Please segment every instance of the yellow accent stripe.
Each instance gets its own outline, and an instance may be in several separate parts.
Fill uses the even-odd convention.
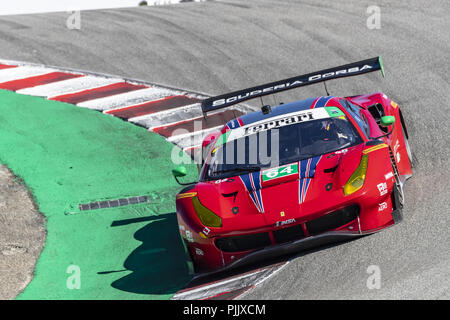
[[[186,193],[178,194],[176,197],[176,199],[189,198],[191,198],[197,196],[197,192],[190,192]]]
[[[367,149],[363,150],[362,152],[364,155],[377,150],[388,147],[388,145],[383,143],[384,144],[377,145]]]

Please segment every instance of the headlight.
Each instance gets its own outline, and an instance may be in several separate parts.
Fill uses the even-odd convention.
[[[358,166],[344,186],[343,190],[345,195],[349,195],[357,191],[362,188],[363,185],[365,180],[368,163],[368,155],[363,155],[360,162],[359,166]]]
[[[208,227],[221,227],[222,225],[222,221],[220,217],[215,214],[210,210],[201,204],[198,198],[199,197],[193,197],[192,200],[194,209],[202,224]]]

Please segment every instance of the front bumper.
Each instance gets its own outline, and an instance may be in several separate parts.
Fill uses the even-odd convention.
[[[241,257],[237,260],[214,271],[201,274],[203,275],[209,275],[263,262],[265,262],[285,256],[307,251],[327,245],[351,240],[380,231],[393,225],[393,222],[384,226],[374,229],[362,232],[358,231],[349,231],[345,230],[325,232],[320,234],[281,244],[273,245],[262,249],[256,250]],[[400,214],[400,210],[394,210],[391,215],[396,216]],[[400,221],[395,221],[396,223]]]
[[[359,233],[355,232],[342,231],[344,232],[329,232],[315,236],[313,236],[288,243],[278,245],[274,245],[263,249],[258,250],[248,254],[236,261],[222,268],[218,271],[224,271],[266,261],[295,253],[309,250],[328,244],[354,239],[363,235]]]

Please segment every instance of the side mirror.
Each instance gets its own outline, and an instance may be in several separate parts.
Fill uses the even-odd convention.
[[[187,172],[187,171],[186,167],[182,166],[178,166],[178,167],[172,170],[172,173],[175,178],[186,176]]]
[[[383,116],[381,119],[380,125],[384,127],[387,127],[395,123],[395,117],[393,116]]]
[[[191,185],[195,183],[197,182],[183,183],[178,180],[179,177],[183,177],[187,175],[187,171],[186,167],[182,166],[178,166],[178,167],[172,170],[172,173],[177,183],[181,185]]]
[[[395,117],[393,116],[384,116],[382,117],[381,118],[380,125],[384,127],[387,127],[393,125],[395,122]],[[370,139],[375,140],[380,138],[389,136],[393,132],[394,128],[393,126],[392,128],[388,133],[378,137],[370,137]]]

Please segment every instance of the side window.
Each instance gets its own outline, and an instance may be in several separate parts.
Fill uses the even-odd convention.
[[[377,103],[368,107],[368,109],[372,116],[375,120],[380,129],[386,133],[388,132],[388,128],[387,127],[383,127],[380,125],[382,116],[385,116],[385,112],[382,104],[378,103]]]
[[[361,127],[363,130],[367,138],[368,137],[369,139],[370,135],[370,127],[367,119],[365,115],[363,114],[361,114],[361,117],[364,123],[364,126]]]
[[[370,135],[370,128],[367,119],[362,115],[361,114],[361,108],[358,106],[344,99],[340,101],[343,106],[346,110],[352,117],[355,120],[366,136],[368,138]]]

